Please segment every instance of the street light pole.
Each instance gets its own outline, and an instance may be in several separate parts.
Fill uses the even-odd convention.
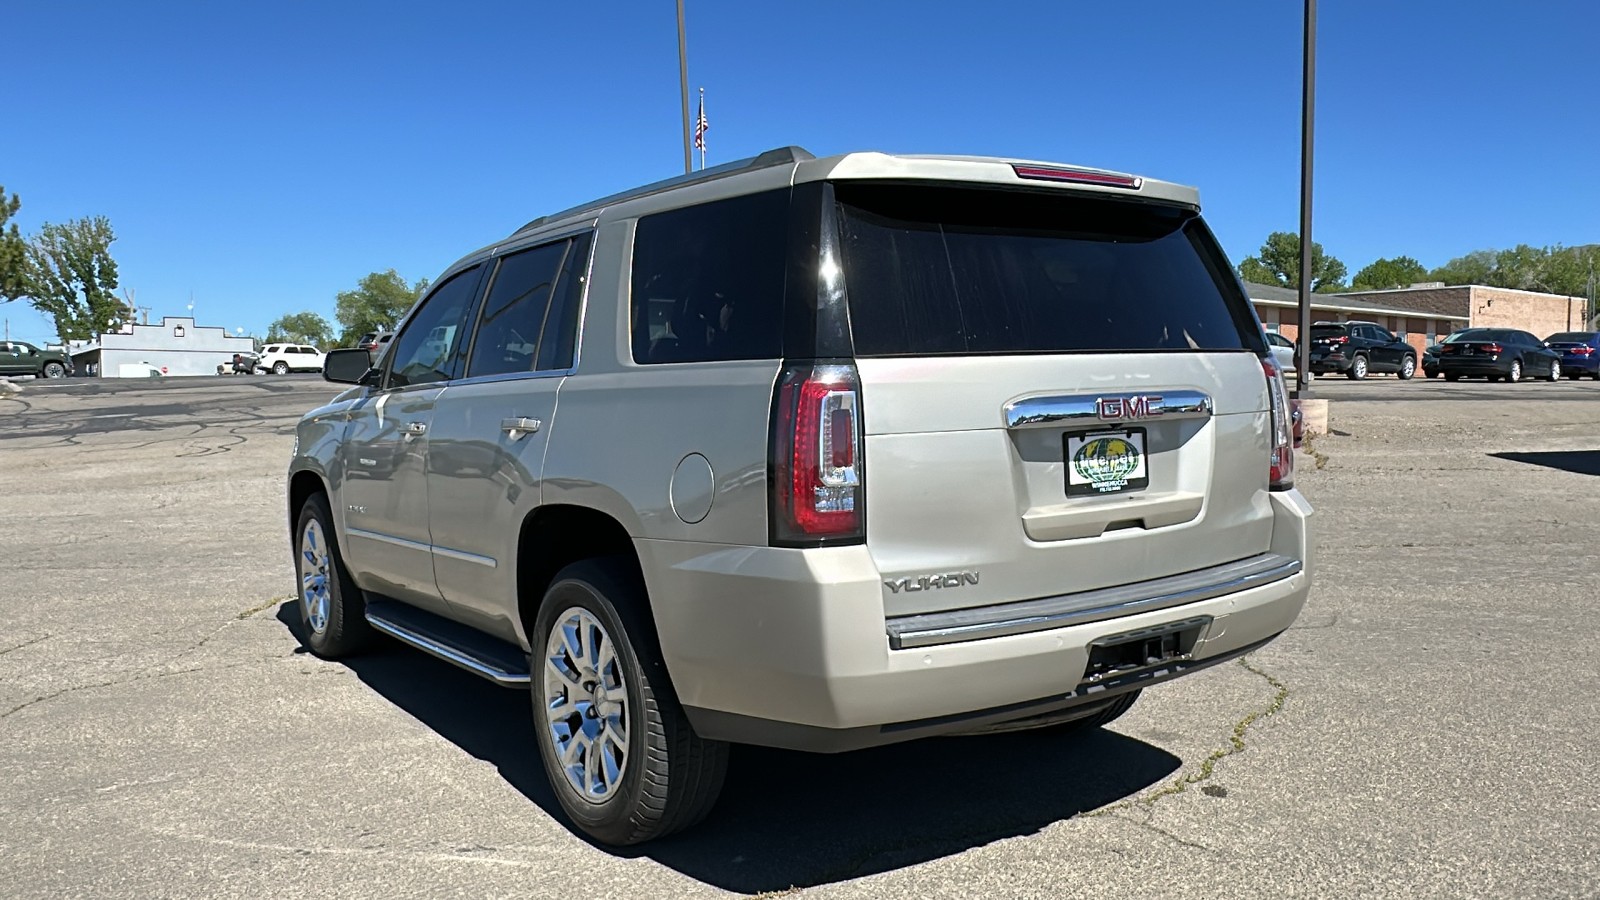
[[[1310,398],[1309,378],[1311,350],[1310,327],[1310,310],[1312,267],[1312,194],[1316,0],[1305,0],[1304,11],[1301,182],[1300,238],[1299,317],[1296,398]]]
[[[677,0],[677,13],[682,113],[684,164],[686,174],[692,172],[692,158],[690,129],[689,94],[686,57],[686,42],[684,18],[684,0]]]

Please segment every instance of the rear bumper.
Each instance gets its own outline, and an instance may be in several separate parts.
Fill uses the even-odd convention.
[[[1441,360],[1438,370],[1447,375],[1453,374],[1464,375],[1505,375],[1510,373],[1511,360],[1505,359],[1493,360],[1487,359],[1475,360],[1453,359]]]
[[[705,737],[809,750],[844,750],[1050,714],[1092,713],[1120,693],[1175,678],[1258,647],[1289,627],[1302,609],[1310,586],[1309,506],[1296,491],[1271,494],[1274,522],[1271,553],[1302,563],[1300,571],[1223,594],[1151,610],[1011,634],[894,649],[885,620],[882,583],[865,547],[794,550],[638,540],[651,591],[658,634],[675,688],[694,725]],[[1187,659],[1092,684],[1085,681],[1091,643],[1106,637],[1185,619],[1208,619]]]
[[[1600,371],[1600,354],[1588,357],[1563,357],[1561,361],[1563,372],[1573,373],[1594,374]]]

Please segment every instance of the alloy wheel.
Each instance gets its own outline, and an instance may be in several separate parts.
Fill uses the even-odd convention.
[[[623,779],[629,761],[628,690],[623,666],[610,635],[591,611],[572,606],[559,616],[547,639],[543,680],[546,739],[551,742],[568,786],[584,801],[599,804],[613,796]]]
[[[319,522],[314,518],[307,522],[300,541],[301,599],[305,620],[315,634],[323,634],[327,629],[331,605],[329,581],[331,576],[331,559],[326,540]]]

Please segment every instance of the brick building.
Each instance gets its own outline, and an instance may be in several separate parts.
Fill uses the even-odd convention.
[[[1588,304],[1585,298],[1476,285],[1448,287],[1432,284],[1384,291],[1354,292],[1340,295],[1351,300],[1408,307],[1455,319],[1465,319],[1468,327],[1499,327],[1525,330],[1541,338],[1562,331],[1587,330]]]
[[[1466,314],[1428,309],[1402,300],[1369,299],[1364,295],[1334,294],[1313,294],[1311,300],[1312,321],[1370,321],[1389,329],[1421,352],[1431,343],[1444,338],[1453,331],[1467,326],[1469,318]],[[1298,339],[1298,290],[1246,282],[1245,287],[1266,330],[1279,332],[1291,340]]]

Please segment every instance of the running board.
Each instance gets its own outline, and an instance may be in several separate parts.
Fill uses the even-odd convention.
[[[377,630],[415,648],[504,687],[529,689],[531,680],[525,654],[513,645],[432,613],[391,600],[368,599],[364,618]]]

